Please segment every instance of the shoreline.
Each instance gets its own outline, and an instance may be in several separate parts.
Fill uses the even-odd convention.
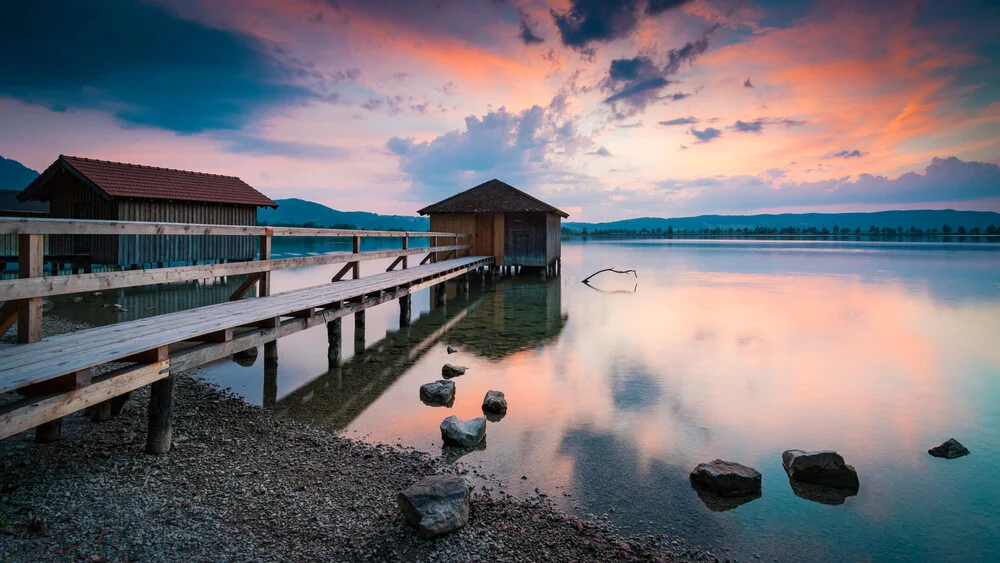
[[[685,549],[683,539],[663,535],[625,536],[597,517],[581,518],[560,512],[541,496],[523,500],[490,492],[493,487],[479,486],[474,492],[468,526],[442,537],[427,541],[405,522],[396,505],[396,493],[424,476],[436,473],[481,474],[458,461],[452,464],[423,452],[349,438],[279,417],[197,377],[197,370],[177,373],[173,450],[162,457],[144,453],[148,387],[134,392],[120,417],[101,423],[92,423],[78,413],[64,419],[62,440],[51,444],[35,444],[32,430],[0,442],[0,554],[8,561],[247,560],[438,560],[443,561],[714,560],[712,553]]]

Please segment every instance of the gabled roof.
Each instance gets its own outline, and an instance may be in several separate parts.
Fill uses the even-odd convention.
[[[59,170],[66,170],[107,198],[131,198],[205,202],[270,207],[277,207],[276,203],[237,177],[203,173],[61,155],[58,159],[17,196],[20,201],[39,200],[46,201],[51,199],[45,185]]]
[[[553,213],[567,219],[568,214],[508,184],[497,179],[493,179],[419,210],[418,214],[425,215],[439,213],[483,213],[506,212],[536,212]]]

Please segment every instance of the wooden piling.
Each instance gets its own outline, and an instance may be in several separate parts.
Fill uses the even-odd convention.
[[[278,356],[277,341],[271,341],[264,344],[264,358],[265,366],[270,363],[277,364],[278,360]]]
[[[411,320],[411,295],[404,295],[399,298],[400,313],[399,320],[399,327],[405,327],[410,326]]]
[[[269,361],[265,358],[264,369],[263,392],[262,402],[265,409],[270,409],[276,405],[277,399],[277,376],[278,368],[276,346],[273,360]],[[276,344],[276,342],[270,342],[265,344],[265,356],[269,344]]]
[[[330,367],[335,367],[341,365],[342,355],[342,318],[338,317],[326,323],[328,339],[328,359]]]
[[[355,327],[354,328],[354,346],[355,354],[362,354],[365,350],[365,311],[361,310],[354,314]]]
[[[35,441],[39,443],[47,443],[57,441],[61,438],[61,433],[62,417],[48,422],[44,423],[36,427],[35,432]]]
[[[172,439],[172,420],[174,397],[175,375],[171,374],[167,377],[155,382],[150,385],[150,398],[149,402],[146,452],[154,454],[165,454],[170,451]]]

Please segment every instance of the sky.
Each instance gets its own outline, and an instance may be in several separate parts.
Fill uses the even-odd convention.
[[[404,214],[495,177],[566,210],[575,221],[600,221],[645,216],[942,208],[1000,210],[1000,3],[963,1],[545,0],[225,0],[75,1],[37,0],[4,4],[0,27],[0,154],[40,171],[63,154],[238,176],[273,198],[300,197],[339,209]]]

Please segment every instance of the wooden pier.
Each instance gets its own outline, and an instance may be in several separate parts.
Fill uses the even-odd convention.
[[[0,234],[18,235],[19,280],[0,280],[0,334],[17,322],[19,344],[0,348],[0,393],[16,391],[25,398],[0,406],[0,439],[35,427],[38,441],[59,439],[61,417],[90,407],[93,420],[103,420],[120,412],[131,391],[151,384],[147,450],[156,454],[170,451],[173,370],[189,369],[323,323],[339,339],[339,319],[353,313],[363,335],[364,310],[397,298],[408,319],[410,293],[437,285],[440,299],[445,281],[491,266],[492,256],[468,256],[469,246],[461,233],[372,231],[191,224],[0,218]],[[44,276],[43,236],[76,234],[99,235],[226,235],[259,237],[259,261],[55,276]],[[42,299],[46,297],[242,274],[250,275],[227,302],[45,338],[41,334]],[[353,252],[284,259],[271,259],[271,241],[274,236],[352,237]],[[333,264],[345,264],[327,284],[270,295],[270,271]],[[360,252],[361,237],[393,237],[403,239],[399,250]],[[360,278],[360,261],[395,258],[387,272]],[[430,238],[430,247],[411,248],[410,238]],[[426,255],[417,267],[408,267],[408,256]],[[244,297],[256,285],[259,298]],[[452,239],[452,245],[438,245],[440,239]]]

